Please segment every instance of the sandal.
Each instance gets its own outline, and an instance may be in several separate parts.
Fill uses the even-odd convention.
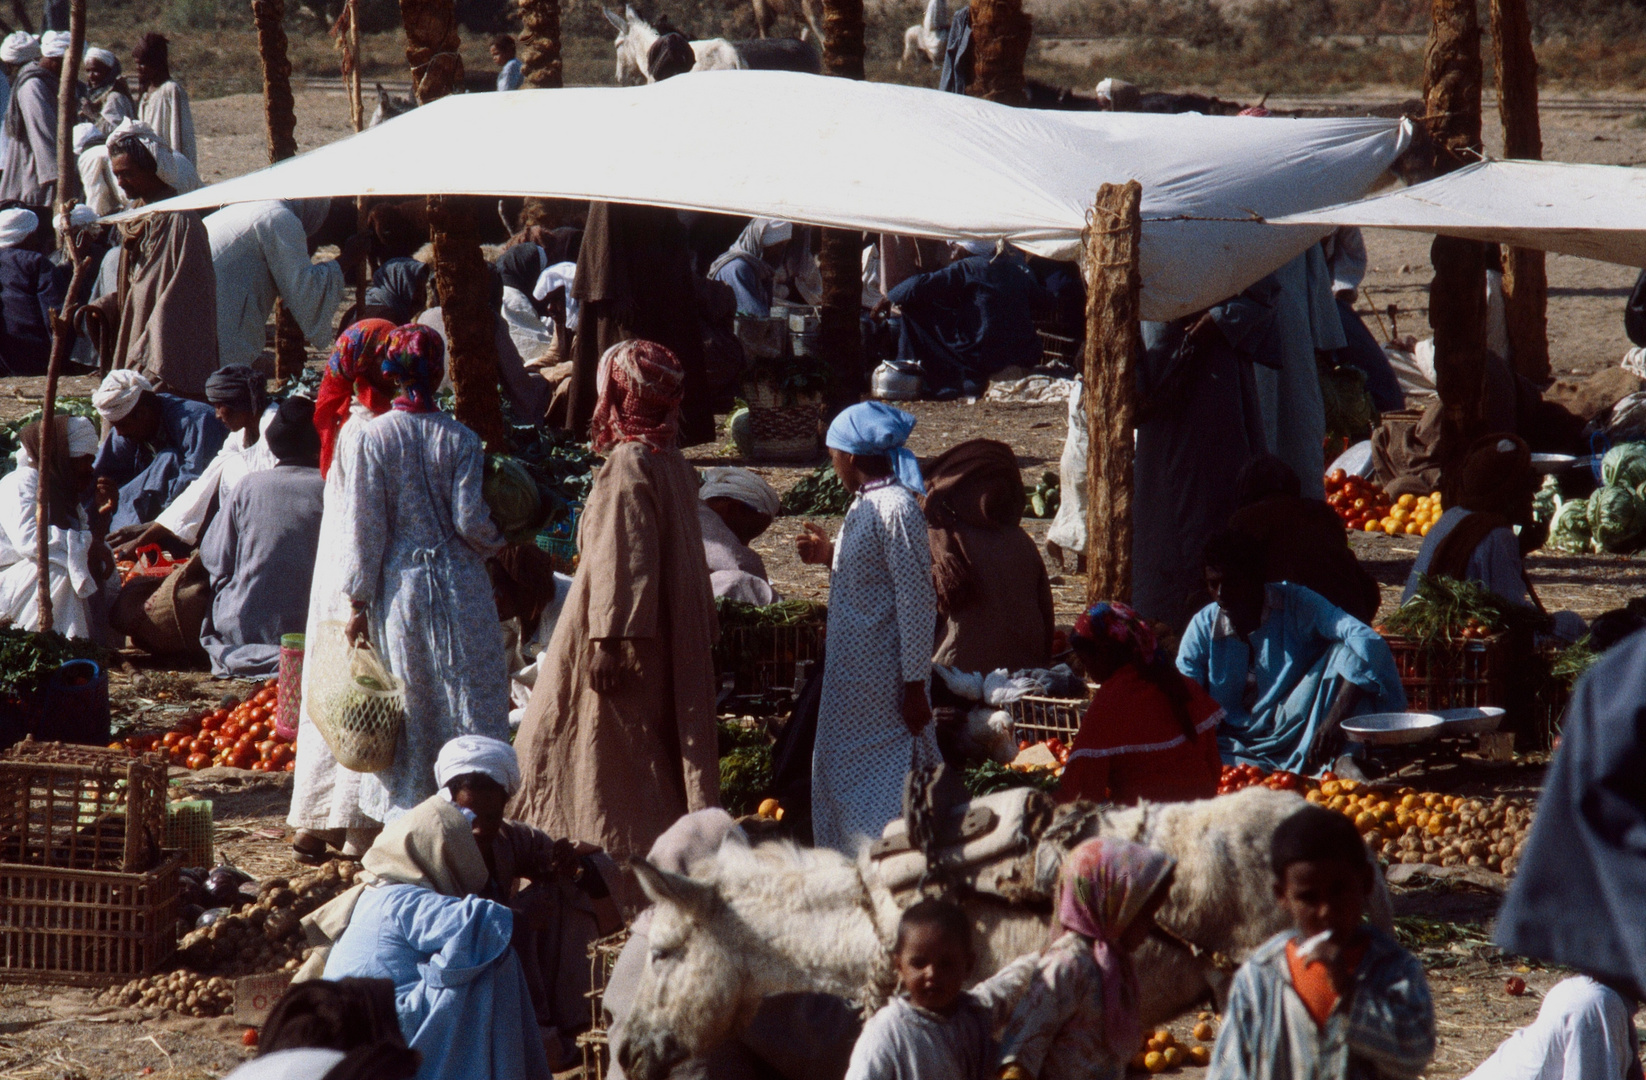
[[[305,831],[299,830],[293,840],[292,847],[295,859],[303,865],[315,866],[323,864],[335,857],[329,845],[323,840]]]

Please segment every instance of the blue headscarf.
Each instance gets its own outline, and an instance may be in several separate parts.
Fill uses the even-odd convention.
[[[913,415],[875,400],[851,406],[836,416],[826,434],[826,444],[829,448],[852,454],[888,456],[898,481],[912,490],[923,494],[925,490],[918,461],[913,453],[903,447],[917,420]]]

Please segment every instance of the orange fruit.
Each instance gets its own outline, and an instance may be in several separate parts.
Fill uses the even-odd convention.
[[[1196,1066],[1205,1066],[1209,1064],[1211,1053],[1207,1047],[1203,1046],[1196,1046],[1189,1049],[1189,1058]]]
[[[1158,1073],[1164,1071],[1167,1065],[1163,1054],[1157,1051],[1151,1051],[1145,1055],[1144,1066],[1149,1073]]]

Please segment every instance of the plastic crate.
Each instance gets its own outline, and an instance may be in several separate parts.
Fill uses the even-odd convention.
[[[822,655],[826,637],[826,613],[821,611],[816,619],[787,626],[732,627],[724,630],[714,652],[717,682],[728,674],[734,675],[734,692],[740,694],[759,694],[777,688],[796,688],[797,665],[802,662],[816,662]]]
[[[185,867],[210,867],[214,865],[214,837],[213,804],[210,800],[195,799],[168,803],[164,849],[179,851]]]
[[[1072,744],[1089,705],[1089,698],[1058,698],[1027,695],[1006,705],[1006,709],[1013,719],[1014,732],[1017,739],[1038,742],[1046,741],[1055,736],[1066,744]]]
[[[1408,710],[1431,711],[1455,708],[1505,705],[1506,668],[1509,653],[1508,634],[1498,634],[1487,638],[1431,643],[1395,636],[1386,637],[1405,691]]]
[[[29,738],[10,749],[0,761],[0,864],[133,873],[148,871],[160,863],[166,824],[168,765],[158,754],[132,756],[120,751],[59,743],[38,743]]]
[[[180,856],[174,853],[160,867],[143,873],[122,873],[0,865],[0,978],[25,975],[28,980],[86,985],[110,985],[147,975],[171,958],[176,949]]]
[[[604,1080],[610,1058],[610,1050],[603,1005],[603,995],[618,957],[630,938],[630,931],[626,928],[590,943],[588,950],[590,962],[590,989],[587,994],[591,1010],[591,1028],[575,1038],[582,1055],[583,1080]]]

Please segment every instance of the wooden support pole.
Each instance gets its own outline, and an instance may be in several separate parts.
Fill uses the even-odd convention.
[[[533,88],[562,88],[563,82],[562,35],[559,0],[520,0],[519,7],[522,20],[522,31],[519,41],[519,49],[524,85]]]
[[[1436,380],[1443,411],[1438,457],[1441,463],[1443,492],[1450,489],[1467,446],[1477,436],[1483,410],[1485,339],[1485,246],[1479,241],[1437,236],[1430,251],[1434,272],[1430,293],[1430,321],[1435,333]],[[1425,120],[1436,147],[1438,172],[1447,173],[1478,159],[1481,143],[1481,89],[1483,78],[1479,24],[1474,0],[1432,0],[1430,36],[1425,59]]]
[[[819,267],[823,293],[818,346],[830,373],[827,396],[831,413],[857,402],[866,388],[860,324],[862,288],[862,232],[823,228],[819,253]],[[826,75],[861,80],[865,78],[865,28],[863,0],[823,0],[823,68]]]
[[[1032,34],[1032,18],[1024,12],[1022,0],[973,0],[971,22],[975,53],[975,78],[966,91],[971,95],[1006,104],[1021,105],[1025,103],[1025,61]]]
[[[291,68],[288,53],[288,42],[283,23],[285,12],[285,0],[252,0],[251,7],[258,38],[270,164],[274,164],[296,155],[294,100],[290,82]],[[301,372],[306,363],[305,337],[301,328],[282,300],[277,298],[275,305],[275,376],[278,381],[293,378]]]
[[[1542,149],[1537,86],[1538,70],[1526,0],[1491,0],[1490,12],[1494,50],[1494,72],[1500,119],[1503,127],[1505,158],[1541,160]],[[1509,347],[1514,370],[1537,383],[1549,378],[1550,368],[1547,334],[1547,282],[1545,253],[1537,249],[1505,248],[1503,283]]]
[[[434,252],[434,274],[441,301],[448,348],[447,366],[455,391],[455,417],[481,437],[489,451],[500,451],[508,446],[499,390],[495,328],[497,313],[490,300],[489,279],[479,241],[478,206],[463,197],[431,196],[428,201],[429,223]],[[401,0],[400,6],[407,38],[406,53],[420,106],[459,89],[464,77],[454,0]]]
[[[1098,190],[1084,240],[1087,297],[1084,357],[1084,401],[1089,438],[1087,531],[1088,603],[1111,600],[1130,601],[1132,583],[1132,519],[1136,360],[1140,345],[1140,294],[1141,186],[1134,180],[1122,185],[1104,184]]]

